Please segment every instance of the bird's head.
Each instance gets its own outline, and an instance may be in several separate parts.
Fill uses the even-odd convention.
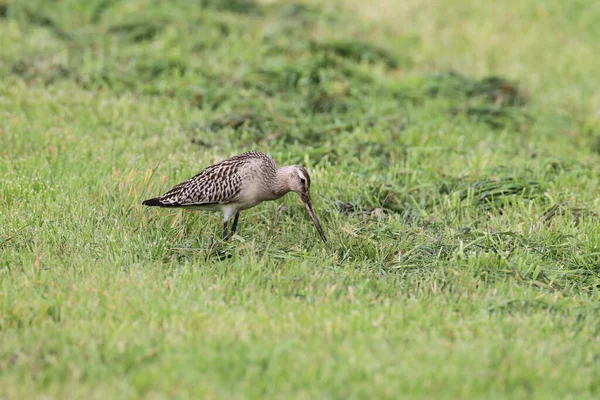
[[[310,189],[311,181],[308,173],[304,167],[296,165],[289,168],[288,182],[290,190],[297,193],[303,202],[305,207],[311,218],[323,241],[324,242],[328,242],[325,236],[320,223],[316,215],[311,202]]]
[[[311,185],[310,177],[308,173],[304,167],[295,165],[290,168],[288,179],[289,186],[291,191],[298,193],[304,202],[310,201],[310,183]]]

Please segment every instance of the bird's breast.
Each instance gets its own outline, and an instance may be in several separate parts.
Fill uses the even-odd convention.
[[[241,206],[245,209],[253,207],[262,202],[276,199],[280,197],[272,192],[268,187],[257,180],[253,180],[248,182],[243,186],[236,201]]]

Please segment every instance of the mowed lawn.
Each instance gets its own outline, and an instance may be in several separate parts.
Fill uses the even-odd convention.
[[[559,0],[488,2],[438,0],[374,1],[100,0],[0,1],[0,399],[254,398],[592,399],[600,397],[600,11],[600,2]],[[238,234],[228,243],[221,242],[221,214],[144,208],[140,201],[160,194],[214,162],[248,150],[267,151],[280,165],[303,164],[311,173],[313,202],[329,240],[323,244],[296,194],[242,213]]]

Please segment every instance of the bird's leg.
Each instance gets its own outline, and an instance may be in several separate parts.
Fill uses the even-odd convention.
[[[237,226],[240,213],[238,210],[235,215],[233,223],[231,229],[231,235],[235,234],[237,230]]]
[[[231,207],[223,207],[223,240],[226,241],[234,234],[237,227],[237,220],[239,214],[235,208]],[[233,215],[234,217],[234,212],[236,213],[235,216],[233,226],[231,232],[228,232],[228,222]]]
[[[229,237],[228,232],[227,226],[228,228],[228,222],[226,219],[223,224],[223,234],[222,239],[223,237],[223,241],[228,241]]]

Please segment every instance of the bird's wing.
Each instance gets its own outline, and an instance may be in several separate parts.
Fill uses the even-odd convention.
[[[166,206],[181,207],[228,203],[234,200],[240,192],[242,184],[242,180],[239,170],[242,165],[239,163],[222,162],[207,168],[190,179],[175,186],[159,198],[161,203]]]

